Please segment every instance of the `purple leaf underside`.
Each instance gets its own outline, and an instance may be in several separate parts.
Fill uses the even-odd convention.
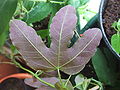
[[[74,8],[72,6],[68,5],[59,10],[54,17],[52,21],[52,23],[50,27],[51,43],[51,44],[50,48],[47,48],[40,37],[36,34],[35,30],[29,26],[24,22],[19,20],[12,20],[10,26],[10,37],[12,41],[12,42],[19,50],[21,54],[29,66],[36,70],[38,70],[40,69],[44,71],[56,70],[58,68],[64,72],[72,75],[77,73],[83,69],[85,65],[90,59],[94,54],[96,50],[96,48],[99,44],[102,37],[101,31],[97,28],[90,29],[85,32],[84,33],[82,37],[78,39],[76,43],[70,48],[68,48],[69,43],[71,39],[73,36],[77,21],[76,13]]]
[[[47,85],[42,83],[38,80],[36,79],[37,80],[33,80],[36,78],[27,78],[24,80],[25,84],[26,84],[30,86],[36,88],[40,88],[37,90],[44,90],[44,88],[50,88],[50,89],[51,90],[53,90],[53,88],[51,89],[52,88],[48,86]],[[48,78],[40,78],[43,80],[53,85],[57,83],[58,81],[59,83],[59,79],[55,77],[50,77]],[[45,90],[50,90],[48,89]]]

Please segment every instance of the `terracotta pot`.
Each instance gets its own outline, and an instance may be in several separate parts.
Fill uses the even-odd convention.
[[[14,74],[19,72],[18,68],[15,65],[12,65],[12,64],[7,64],[8,62],[11,62],[11,60],[6,57],[5,56],[0,54],[0,80],[2,78],[12,74]],[[7,63],[6,62],[7,62]]]

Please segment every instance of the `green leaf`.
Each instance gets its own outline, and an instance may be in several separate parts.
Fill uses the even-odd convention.
[[[91,0],[79,0],[81,4],[81,5],[85,5],[86,3],[90,1]]]
[[[81,74],[80,74],[76,76],[75,81],[76,85],[79,85],[75,88],[78,88],[80,90],[86,90],[88,86],[89,85],[91,80],[86,78]]]
[[[120,53],[120,34],[118,33],[119,34],[114,34],[111,39],[111,44],[112,46],[119,55]]]
[[[62,9],[62,5],[58,4],[50,4],[52,5],[51,14],[48,27],[49,27],[50,30],[50,24],[52,23],[52,19],[55,15],[57,12],[57,10],[58,12],[61,7]]]
[[[13,15],[16,9],[18,0],[0,0],[0,46],[1,48],[4,43],[6,39],[7,35],[7,33],[9,22]]]
[[[75,7],[76,8],[78,8],[81,4],[80,5],[80,0],[69,0],[68,3],[69,4]]]
[[[31,10],[27,13],[23,20],[27,22],[28,24],[31,23],[32,23],[43,20],[44,18],[48,16],[51,12],[52,7],[50,3],[41,2],[37,5]]]
[[[1,48],[4,44],[8,35],[6,32],[2,32],[4,33],[0,34],[0,50]]]
[[[119,32],[120,30],[120,18],[117,23],[117,26]]]
[[[69,4],[75,7],[76,8],[77,8],[81,6],[86,4],[89,0],[69,0],[68,3]]]
[[[41,38],[44,39],[46,38],[47,40],[46,46],[49,47],[50,47],[51,41],[50,35],[49,34],[49,30],[47,29],[43,30],[41,30],[37,31],[37,34],[40,35]]]
[[[92,63],[94,67],[94,68],[99,80],[106,85],[110,85],[113,86],[114,85],[116,81],[116,76],[117,78],[114,68],[114,62],[110,61],[112,60],[110,59],[115,60],[113,57],[109,57],[112,55],[108,53],[110,52],[105,49],[105,52],[102,52],[101,49],[98,48],[96,53],[95,54],[92,59]],[[107,57],[105,56],[106,54],[107,52]],[[112,64],[109,63],[113,62],[112,63]]]
[[[24,4],[24,6],[28,11],[33,7],[34,3],[33,1],[25,0],[24,1],[23,6]]]
[[[48,29],[44,29],[46,30],[41,30],[37,31],[37,34],[41,36],[42,39],[46,38],[49,34],[49,33]]]
[[[117,23],[116,20],[113,24],[112,22],[112,26],[110,27],[112,27],[116,30],[117,30],[116,25],[117,27]]]
[[[116,20],[113,24],[112,22],[112,26],[116,31],[120,31],[120,18],[117,23],[117,21]]]
[[[0,34],[7,29],[8,29],[8,26],[9,22],[13,15],[15,11],[17,6],[17,2],[19,1],[15,0],[0,0]]]

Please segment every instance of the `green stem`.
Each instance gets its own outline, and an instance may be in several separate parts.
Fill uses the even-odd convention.
[[[104,90],[103,89],[102,83],[92,78],[91,81],[95,82],[96,83],[100,86],[100,90]]]
[[[58,4],[65,4],[65,2],[60,1],[48,0],[30,0],[30,1],[43,2],[48,2]]]
[[[91,13],[95,14],[98,13],[91,10],[87,9],[87,11]]]
[[[31,71],[27,69],[22,66],[17,62],[14,60],[14,63],[20,68],[28,72],[36,78],[41,82],[53,88],[55,88],[55,86],[39,78],[40,77]]]
[[[62,82],[60,71],[61,70],[57,69],[58,75],[60,82],[60,83],[62,86],[63,88],[64,86],[64,84]]]
[[[65,2],[55,1],[50,1],[50,3],[61,4],[65,4]]]
[[[72,75],[70,75],[65,84],[65,88],[66,87]]]
[[[83,83],[79,83],[72,88],[75,88]]]

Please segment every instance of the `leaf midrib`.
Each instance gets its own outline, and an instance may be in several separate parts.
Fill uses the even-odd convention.
[[[42,56],[49,64],[55,68],[57,67],[52,63],[49,61],[50,60],[46,58],[37,48],[31,41],[32,40],[29,40],[26,36],[17,25],[13,22],[14,26],[15,25],[25,38],[26,40],[27,38],[27,40],[33,47],[41,56],[42,54]]]
[[[61,44],[62,36],[63,28],[65,21],[66,16],[67,16],[68,9],[67,7],[65,14],[64,19],[63,17],[63,21],[60,31],[59,39],[58,46],[58,54],[57,61],[58,59],[58,64],[57,64],[59,68],[60,55],[61,51],[60,53],[61,49]]]
[[[99,31],[98,29],[98,31],[95,35],[90,41],[87,45],[86,43],[86,46],[77,54],[70,60],[64,64],[60,66],[60,68],[63,67],[73,61],[76,57],[82,53],[93,40],[97,35]]]

